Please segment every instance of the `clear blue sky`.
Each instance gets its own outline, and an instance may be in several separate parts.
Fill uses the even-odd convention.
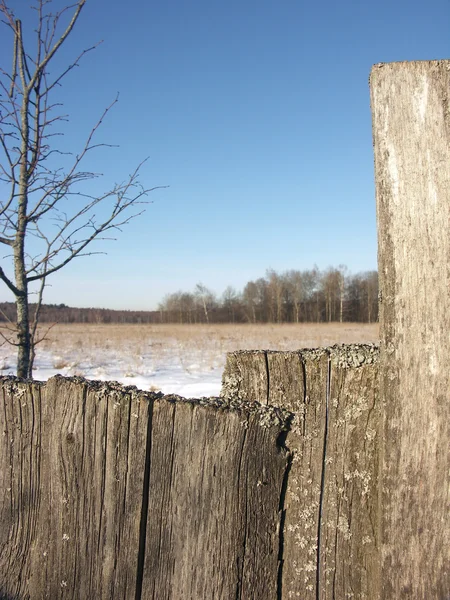
[[[103,242],[95,247],[108,253],[76,260],[49,281],[45,301],[81,306],[141,309],[153,309],[166,293],[193,289],[198,281],[220,294],[228,284],[241,290],[247,281],[264,275],[268,267],[279,271],[344,264],[353,272],[376,269],[376,231],[373,162],[368,81],[371,65],[380,62],[448,58],[450,54],[450,0],[307,2],[300,0],[212,0],[147,2],[134,0],[88,0],[79,21],[60,57],[61,65],[81,49],[103,38],[104,43],[84,59],[80,68],[68,76],[60,93],[71,118],[63,142],[76,150],[106,105],[120,92],[120,101],[104,124],[97,140],[120,145],[120,149],[107,149],[95,155],[84,167],[105,173],[99,191],[130,173],[143,158],[149,157],[140,177],[146,186],[171,186],[152,193],[145,215],[129,224],[116,242]],[[0,300],[13,299],[5,287],[1,287]],[[29,5],[23,0],[11,0],[14,7]],[[7,41],[2,33],[0,51],[5,51]]]

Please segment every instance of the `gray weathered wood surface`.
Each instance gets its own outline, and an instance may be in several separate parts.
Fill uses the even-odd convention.
[[[0,589],[11,598],[132,598],[135,593],[148,414],[149,405],[113,386],[53,378],[46,384],[22,384],[10,379],[2,382],[2,412],[4,416],[0,476],[1,495],[0,514]]]
[[[285,453],[276,449],[276,438],[280,431],[278,417],[273,423],[267,411],[221,413],[217,409],[189,403],[156,402],[154,407],[152,428],[149,512],[143,586],[143,598],[173,599],[182,598],[202,599],[212,598],[273,599],[277,597],[279,538],[279,508],[287,463]],[[152,485],[153,476],[159,485]]]
[[[377,64],[372,70],[370,81],[373,124],[379,251],[382,396],[384,400],[382,500],[383,563],[382,567],[383,599],[402,598],[449,600],[450,596],[450,550],[449,487],[450,451],[450,166],[450,60]]]
[[[282,432],[288,425],[290,414],[273,408],[216,399],[191,401],[147,393],[113,384],[55,377],[46,384],[22,383],[12,378],[1,378],[2,435],[0,439],[0,599],[5,600],[79,599],[204,598],[254,598],[272,600],[277,594],[280,545],[280,506],[283,502],[288,455],[282,446]]]
[[[379,424],[378,379],[378,347],[371,345],[350,345],[338,347],[294,352],[237,352],[228,354],[223,379],[222,394],[226,397],[237,395],[262,403],[287,408],[295,414],[294,423],[286,438],[286,445],[293,454],[287,485],[283,519],[282,597],[309,600],[343,598],[376,599],[379,582],[378,498]]]

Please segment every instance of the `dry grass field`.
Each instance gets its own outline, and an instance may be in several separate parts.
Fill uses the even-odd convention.
[[[378,340],[378,324],[342,323],[319,324],[309,323],[299,324],[267,324],[179,325],[175,324],[163,325],[101,325],[87,324],[55,325],[41,344],[39,349],[48,349],[62,348],[66,350],[95,349],[107,349],[134,346],[137,353],[141,345],[161,346],[161,353],[165,345],[176,344],[183,347],[188,351],[192,347],[224,352],[245,349],[293,350],[305,347],[327,346],[337,343],[353,343],[374,342]]]

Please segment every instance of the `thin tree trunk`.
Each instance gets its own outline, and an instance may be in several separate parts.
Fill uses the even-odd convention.
[[[22,295],[16,297],[17,315],[18,356],[17,375],[20,378],[26,378],[30,377],[30,355],[31,345],[29,321],[29,316],[28,295],[26,279],[24,282],[25,288]]]
[[[16,40],[18,55],[18,68],[23,90],[23,95],[21,109],[21,136],[19,186],[17,217],[17,226],[14,247],[14,260],[15,282],[18,294],[16,294],[17,320],[18,354],[17,377],[26,378],[31,377],[31,365],[30,361],[31,347],[28,298],[28,283],[26,274],[25,253],[25,240],[27,224],[28,190],[29,167],[28,157],[30,137],[29,116],[30,90],[27,86],[25,72],[25,56],[22,37],[21,22],[16,21]]]
[[[205,317],[206,319],[206,323],[209,324],[209,317],[208,313],[207,306],[205,299],[203,299],[203,305]]]
[[[26,171],[27,159],[26,150],[23,156],[22,155],[19,184],[19,199],[17,232],[14,247],[14,259],[15,281],[16,287],[19,293],[16,295],[17,317],[18,355],[17,376],[21,378],[27,378],[31,375],[30,370],[30,356],[31,344],[28,299],[28,283],[26,275],[25,254],[25,250],[24,246],[26,229],[27,189],[27,175]]]
[[[36,345],[38,342],[37,337],[38,325],[40,317],[40,312],[42,307],[43,297],[43,293],[45,288],[46,278],[44,277],[41,281],[41,283],[37,299],[36,306],[34,314],[32,326],[29,326],[30,336],[30,354],[28,372],[29,370],[28,377],[32,378],[35,357],[36,355]]]
[[[30,325],[28,295],[28,283],[26,275],[26,270],[24,254],[24,245],[25,233],[17,235],[14,251],[15,281],[19,294],[16,295],[17,323],[18,354],[17,359],[17,376],[20,378],[32,378],[32,337],[30,329]],[[20,220],[20,207],[19,209],[19,222]],[[27,226],[24,223],[23,230]]]
[[[281,323],[282,321],[283,314],[282,301],[282,292],[277,290],[276,302],[277,306],[277,323]]]
[[[27,378],[31,376],[31,365],[30,361],[31,345],[28,297],[28,284],[26,274],[24,243],[25,238],[26,222],[25,215],[27,195],[26,190],[20,189],[20,196],[18,214],[18,230],[14,246],[14,259],[15,283],[18,293],[16,296],[17,318],[18,354],[17,372],[17,376],[21,378]],[[20,188],[24,187],[20,184]]]

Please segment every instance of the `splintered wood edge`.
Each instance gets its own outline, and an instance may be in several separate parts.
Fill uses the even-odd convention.
[[[248,418],[252,416],[257,418],[261,427],[266,429],[275,427],[281,431],[288,431],[294,416],[292,412],[279,407],[262,405],[257,402],[249,402],[236,397],[214,397],[186,398],[173,394],[165,395],[161,392],[153,392],[141,390],[134,386],[123,385],[116,381],[110,381],[88,380],[81,377],[65,377],[57,374],[46,382],[22,379],[12,376],[0,376],[0,385],[13,396],[21,396],[26,388],[31,385],[45,388],[49,383],[56,382],[60,385],[72,384],[86,387],[87,391],[92,392],[100,399],[109,396],[114,399],[128,395],[133,399],[146,400],[150,402],[163,402],[188,404],[223,411],[237,412]]]
[[[308,360],[313,361],[318,360],[324,356],[328,356],[334,365],[344,368],[357,368],[365,365],[378,363],[379,357],[379,345],[375,343],[363,343],[355,344],[336,344],[331,346],[314,348],[303,348],[296,350],[287,351],[281,350],[240,350],[227,353],[227,357],[244,357],[272,355],[274,354],[290,356],[297,355],[303,360]]]

